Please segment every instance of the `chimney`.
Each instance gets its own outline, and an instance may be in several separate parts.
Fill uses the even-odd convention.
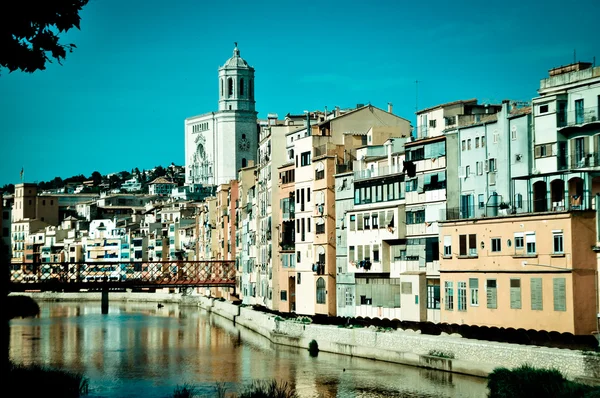
[[[326,105],[325,107],[324,116],[325,116],[325,120],[327,120],[328,113],[328,109]]]
[[[340,108],[341,107],[337,106],[335,108],[335,113],[334,115],[335,117],[339,117],[340,115]]]
[[[390,102],[388,102],[388,113],[393,114],[393,104]]]

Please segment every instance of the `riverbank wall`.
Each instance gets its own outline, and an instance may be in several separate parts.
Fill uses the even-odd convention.
[[[320,351],[384,361],[476,376],[485,377],[497,367],[514,368],[526,364],[536,367],[557,369],[571,379],[590,382],[595,384],[600,383],[600,355],[573,350],[475,340],[449,335],[432,336],[410,331],[396,330],[384,330],[373,327],[355,328],[311,324],[307,321],[303,322],[301,317],[296,320],[286,320],[275,315],[256,311],[250,307],[238,306],[229,302],[197,295],[110,292],[110,302],[150,302],[173,303],[201,308],[260,334],[276,344],[308,349],[309,343],[315,339]],[[61,301],[100,301],[100,293],[25,293],[36,300]]]

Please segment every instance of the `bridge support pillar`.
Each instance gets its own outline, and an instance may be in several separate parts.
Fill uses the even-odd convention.
[[[108,288],[104,287],[102,289],[101,298],[101,302],[102,314],[108,314],[109,306],[109,293]]]

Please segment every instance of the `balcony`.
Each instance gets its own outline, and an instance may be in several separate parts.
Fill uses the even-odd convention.
[[[557,166],[558,170],[563,170],[585,168],[596,167],[600,166],[600,154],[592,153],[581,153],[571,156],[557,156]]]
[[[571,111],[561,112],[557,112],[557,127],[561,128],[568,127],[576,126],[580,126],[591,123],[596,123],[600,124],[600,120],[599,115],[600,110],[598,106],[596,107],[582,108]]]
[[[585,210],[593,210],[592,201],[578,195],[573,195],[567,203],[561,198],[554,198],[559,200],[549,200],[545,198],[529,201],[523,201],[514,206],[510,204],[499,206],[487,206],[485,207],[471,206],[460,208],[451,208],[440,210],[440,221],[447,221],[484,218],[489,217],[499,217],[519,215],[528,215],[533,213],[550,212],[578,211]]]
[[[387,176],[394,174],[402,173],[402,167],[399,165],[393,165],[391,166],[386,166],[380,167],[376,169],[370,170],[370,169],[354,171],[354,175],[355,181],[358,180],[370,179],[370,178]]]
[[[320,156],[325,156],[327,155],[332,156],[336,154],[337,146],[334,144],[330,143],[326,143],[326,144],[314,147],[313,150],[313,159]]]

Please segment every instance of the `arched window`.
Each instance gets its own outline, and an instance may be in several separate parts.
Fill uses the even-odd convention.
[[[246,158],[242,158],[242,168],[243,168],[247,166],[247,162]]]
[[[249,98],[252,99],[254,98],[254,92],[253,81],[252,78],[249,82]]]
[[[242,77],[240,80],[239,93],[240,97],[243,97],[244,95],[244,80]]]
[[[224,83],[222,78],[220,81],[221,84],[220,85],[221,91],[220,89],[221,95],[222,97],[224,94]]]
[[[232,97],[233,95],[233,80],[232,78],[228,78],[228,97]]]
[[[325,283],[324,279],[322,277],[318,278],[316,286],[317,288],[316,294],[316,298],[317,304],[325,304],[326,302],[326,296]]]
[[[244,139],[246,138],[246,135],[244,134],[243,133],[241,138]]]

